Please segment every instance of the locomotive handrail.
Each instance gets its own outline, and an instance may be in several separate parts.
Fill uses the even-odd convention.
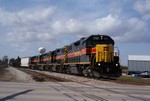
[[[114,52],[114,56],[120,56],[120,51],[118,47],[116,46],[113,48],[118,50],[116,51],[118,52]]]

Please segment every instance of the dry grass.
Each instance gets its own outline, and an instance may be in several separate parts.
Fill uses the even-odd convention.
[[[0,64],[0,72],[1,76],[4,74],[5,70],[8,66],[5,64]]]
[[[127,76],[122,76],[118,78],[117,81],[121,83],[126,83],[133,84],[146,85],[150,85],[150,79],[145,79],[140,77],[136,77],[135,79],[135,77]]]
[[[0,81],[11,81],[15,78],[14,77],[10,72],[10,71],[7,70],[8,65],[6,64],[0,64]]]

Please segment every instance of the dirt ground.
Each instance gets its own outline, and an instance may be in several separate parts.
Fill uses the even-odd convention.
[[[10,72],[8,69],[8,67],[0,67],[0,81],[15,81],[16,80],[14,75],[11,73]]]
[[[0,66],[0,81],[16,82],[34,82],[36,81],[32,79],[31,75],[29,75],[12,67],[8,66],[6,67]]]

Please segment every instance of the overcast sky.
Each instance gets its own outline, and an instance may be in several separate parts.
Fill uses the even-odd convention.
[[[59,48],[69,44],[79,39],[79,38],[89,36],[93,34],[103,34],[111,36],[115,40],[116,44],[120,50],[121,60],[121,64],[127,65],[127,59],[128,55],[150,55],[150,0],[0,0],[0,47],[1,45],[0,52],[0,57],[6,55],[10,58],[19,56],[21,57],[30,56],[38,54],[38,48],[42,46],[48,51],[54,50],[55,48]]]

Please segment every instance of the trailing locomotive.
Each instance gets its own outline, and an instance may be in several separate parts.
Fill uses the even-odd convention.
[[[106,35],[91,35],[91,36],[84,38],[82,38],[79,40],[70,44],[70,45],[65,46],[62,48],[57,49],[53,51],[48,52],[44,54],[31,57],[30,56],[29,68],[33,68],[36,69],[41,68],[47,70],[59,72],[68,73],[73,73],[87,76],[94,77],[100,77],[105,75],[110,76],[121,76],[122,73],[120,68],[119,57],[119,52],[115,52],[114,50],[115,48],[114,44],[115,44],[113,39],[110,37]]]

